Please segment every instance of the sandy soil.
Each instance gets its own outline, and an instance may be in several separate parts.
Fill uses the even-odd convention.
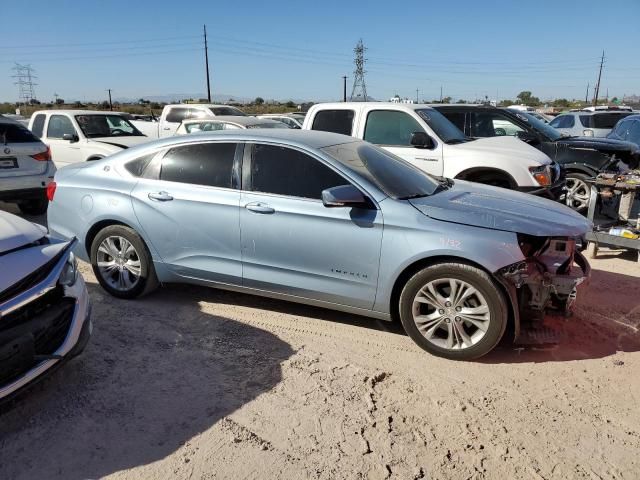
[[[298,478],[445,479],[491,478],[512,479],[636,479],[640,471],[640,380],[640,267],[631,255],[605,251],[595,262],[591,285],[581,293],[576,314],[572,319],[550,321],[561,332],[559,345],[531,348],[504,346],[479,362],[467,363],[440,360],[421,351],[396,325],[305,306],[191,286],[169,286],[137,301],[116,300],[101,291],[88,265],[81,265],[94,303],[95,334],[85,353],[26,394],[0,416],[0,478],[5,479],[183,479]]]

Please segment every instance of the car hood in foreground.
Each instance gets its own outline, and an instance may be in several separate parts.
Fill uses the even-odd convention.
[[[121,136],[116,137],[95,137],[88,140],[115,146],[124,149],[147,142],[153,140],[146,136]]]
[[[483,152],[488,158],[497,157],[504,158],[507,162],[523,161],[530,165],[546,165],[552,163],[550,159],[546,154],[515,137],[509,136],[498,136],[496,137],[478,138],[469,142],[451,145],[447,146],[447,153],[445,153],[445,157],[453,152],[457,155],[467,152],[473,156]]]
[[[8,252],[33,243],[41,239],[45,234],[43,228],[21,218],[0,210],[0,257]],[[6,268],[0,268],[0,273],[4,272]]]
[[[422,213],[437,220],[491,229],[538,236],[566,236],[573,237],[585,235],[591,228],[591,222],[576,212],[561,204],[531,195],[491,186],[456,180],[454,186],[448,189],[427,197],[411,199],[410,203]]]

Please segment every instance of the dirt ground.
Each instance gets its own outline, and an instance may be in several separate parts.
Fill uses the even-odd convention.
[[[306,306],[192,286],[168,286],[143,299],[128,301],[111,298],[99,287],[88,265],[81,265],[93,302],[94,335],[84,354],[35,387],[0,416],[0,479],[261,479],[274,478],[355,479],[478,479],[635,479],[640,477],[640,280],[640,266],[630,254],[603,251],[593,265],[592,283],[580,292],[576,315],[569,320],[551,320],[561,333],[558,345],[523,349],[506,345],[476,363],[453,362],[433,357],[416,347],[397,325]]]

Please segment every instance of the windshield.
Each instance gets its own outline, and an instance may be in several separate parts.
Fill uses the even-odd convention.
[[[366,142],[353,142],[326,147],[321,149],[350,170],[365,178],[379,188],[390,197],[397,199],[405,199],[431,195],[441,186],[437,180],[404,160],[382,149]]]
[[[562,138],[562,134],[557,130],[553,127],[546,123],[540,120],[535,116],[527,112],[519,112],[515,115],[526,121],[536,130],[544,135],[552,141],[556,141]]]
[[[433,109],[415,109],[416,113],[423,119],[442,141],[447,144],[453,144],[471,141],[472,139],[466,136],[461,130],[448,120],[439,112]]]
[[[230,115],[241,116],[248,116],[244,112],[234,107],[211,107],[210,110],[215,116],[226,116]]]
[[[87,138],[108,137],[139,136],[145,136],[140,131],[121,115],[103,115],[97,114],[93,115],[76,115],[75,117],[82,131]]]

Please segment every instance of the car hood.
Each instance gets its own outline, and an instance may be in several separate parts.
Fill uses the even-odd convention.
[[[409,200],[412,205],[425,215],[442,221],[536,236],[584,236],[592,227],[591,222],[579,214],[561,204],[531,195],[491,186],[457,180],[452,187],[430,196]]]
[[[1,257],[8,252],[18,249],[23,246],[31,244],[42,238],[46,233],[42,227],[16,216],[0,210],[0,262],[2,262]],[[0,272],[6,269],[0,268]]]
[[[638,150],[638,146],[630,142],[602,137],[572,137],[570,138],[561,138],[554,143],[560,145],[566,145],[572,148],[585,148],[606,151],[635,152]]]
[[[121,137],[97,137],[89,139],[91,141],[102,143],[115,146],[124,149],[143,143],[147,142],[151,140],[148,136],[123,136]]]
[[[456,154],[465,153],[476,154],[480,152],[493,157],[499,156],[507,158],[512,161],[525,161],[532,165],[546,165],[552,163],[551,159],[544,153],[515,137],[509,136],[499,136],[495,137],[479,138],[469,142],[451,145],[447,145],[447,150],[452,149]]]

